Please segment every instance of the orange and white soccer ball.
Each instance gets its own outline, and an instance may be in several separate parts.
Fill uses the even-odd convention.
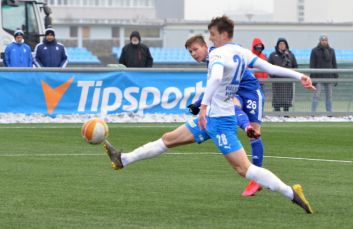
[[[108,136],[109,132],[108,126],[105,121],[99,118],[94,118],[87,120],[83,125],[81,131],[83,137],[86,141],[87,142],[91,144],[99,144],[103,143]]]

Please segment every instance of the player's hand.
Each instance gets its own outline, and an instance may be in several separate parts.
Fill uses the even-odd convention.
[[[206,114],[207,106],[205,105],[201,105],[200,110],[198,125],[201,130],[207,129],[206,128],[207,121],[206,118]]]
[[[312,81],[310,77],[306,75],[302,75],[301,78],[301,84],[302,84],[304,88],[311,90],[316,90],[315,86],[313,86]]]
[[[261,137],[261,133],[256,130],[253,126],[249,124],[245,129],[245,131],[247,135],[250,139],[257,139]]]
[[[200,108],[194,104],[191,104],[186,107],[188,108],[190,113],[194,115],[195,115],[199,114],[200,110]]]

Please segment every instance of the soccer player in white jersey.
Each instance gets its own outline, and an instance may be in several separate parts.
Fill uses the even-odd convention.
[[[216,48],[210,55],[210,62],[208,70],[208,76],[206,89],[200,110],[199,119],[188,124],[193,125],[198,125],[206,138],[211,138],[214,142],[220,151],[231,165],[240,175],[257,182],[263,187],[279,192],[286,197],[301,207],[308,213],[313,213],[311,206],[305,197],[301,185],[288,186],[270,171],[251,164],[236,134],[236,120],[234,111],[233,98],[237,90],[239,82],[242,76],[242,72],[247,67],[255,67],[263,71],[273,74],[293,77],[299,80],[305,88],[314,89],[311,80],[308,76],[296,72],[291,70],[272,65],[258,58],[250,51],[230,43],[233,37],[234,23],[224,15],[223,17],[214,18],[209,25],[210,39],[214,44]],[[156,157],[167,150],[169,148],[184,144],[195,142],[192,134],[184,124],[171,132],[177,140],[170,139],[170,133],[166,133],[159,139],[153,142],[150,142],[136,149],[129,153],[122,153],[118,151],[107,141],[104,146],[112,164],[113,169],[120,169],[130,164],[140,160]],[[178,133],[186,133],[187,136],[178,135]]]
[[[235,133],[236,120],[234,111],[233,98],[238,89],[241,78],[244,72],[247,67],[254,67],[272,74],[276,72],[280,75],[287,75],[293,78],[300,80],[304,87],[310,89],[315,89],[312,84],[311,79],[307,76],[291,70],[277,67],[270,64],[254,55],[251,51],[243,48],[231,42],[233,37],[234,29],[234,22],[225,16],[213,18],[208,27],[211,40],[216,48],[209,55],[208,79],[204,96],[201,104],[198,124],[201,129],[205,129],[224,156],[231,165],[240,175],[257,182],[263,187],[279,192],[300,206],[308,213],[313,213],[309,203],[304,196],[302,188],[299,184],[291,187],[282,182],[278,177],[268,170],[251,164],[247,157],[245,151]]]
[[[264,152],[263,143],[261,137],[262,114],[264,102],[264,95],[258,80],[250,70],[245,70],[241,79],[238,90],[234,99],[234,107],[237,120],[237,125],[246,132],[249,138],[251,147],[252,163],[257,166],[262,167],[263,163],[263,156]],[[198,50],[208,49],[207,45],[202,35],[195,35],[187,40],[185,46],[189,51],[191,55],[195,59],[200,61],[198,62],[204,62],[208,65],[208,56],[206,52],[201,52]],[[248,197],[253,196],[259,191],[262,190],[262,186],[251,180],[242,192],[242,196]],[[188,106],[192,114],[196,115],[199,113],[202,97],[198,100]],[[199,134],[198,126],[192,127],[188,125],[189,128],[194,135],[195,140]],[[215,48],[211,47],[208,52],[210,52]]]

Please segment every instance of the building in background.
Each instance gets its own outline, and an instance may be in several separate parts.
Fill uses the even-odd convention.
[[[53,12],[53,17],[58,20],[62,21],[63,20],[80,20],[93,19],[97,20],[99,19],[110,20],[123,19],[129,21],[139,20],[143,19],[144,20],[155,19],[156,15],[155,0],[86,0],[45,0],[46,3],[52,8]]]
[[[132,31],[138,30],[149,46],[162,46],[162,40],[160,32],[164,20],[157,18],[157,15],[156,0],[63,0],[47,0],[45,1],[52,9],[53,23],[55,28],[61,36],[61,41],[69,47],[87,47],[97,55],[100,56],[108,55],[105,53],[111,53],[112,47],[122,47],[129,42],[129,36]]]
[[[279,0],[274,0],[273,20],[277,22],[297,22],[304,23],[302,22],[311,23],[334,23],[353,22],[353,1],[341,0],[285,0],[287,1]]]
[[[143,42],[150,47],[183,48],[185,40],[194,34],[202,34],[208,37],[207,25],[210,20],[188,20],[184,19],[189,2],[181,0],[62,0],[46,0],[53,12],[53,23],[60,40],[68,47],[86,47],[101,59],[111,56],[113,47],[122,47],[129,42],[129,36],[131,32],[136,30],[140,32]],[[274,44],[278,37],[286,37],[291,44],[291,48],[310,49],[317,44],[317,37],[323,33],[329,35],[331,44],[337,49],[353,49],[353,1],[336,0],[335,4],[330,0],[273,0],[273,12],[268,9],[263,11],[245,7],[240,10],[235,10],[237,6],[233,7],[234,1],[229,1],[232,7],[227,7],[224,12],[236,21],[235,41],[245,47],[250,47],[253,37],[262,37],[268,48],[272,48],[270,44]],[[245,3],[250,4],[257,2],[253,0]]]
[[[185,6],[184,1],[186,0],[155,0],[156,18],[161,19],[172,19],[183,20],[185,16],[184,15],[184,8]]]

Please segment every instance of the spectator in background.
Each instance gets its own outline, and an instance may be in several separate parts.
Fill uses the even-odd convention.
[[[127,67],[152,67],[153,63],[153,59],[150,52],[149,48],[145,45],[141,43],[141,39],[140,35],[138,31],[133,31],[130,36],[130,43],[124,46],[122,50],[122,52],[119,59],[119,63],[124,65]]]
[[[279,38],[275,47],[275,51],[271,53],[268,60],[271,64],[276,65],[287,68],[297,68],[297,62],[295,57],[293,53],[289,49],[288,41],[284,38]],[[283,108],[283,111],[287,112],[292,105],[293,95],[293,83],[273,83],[272,86],[273,95],[272,104],[274,108],[274,111],[281,111],[281,108]],[[270,75],[271,78],[281,78],[275,75]]]
[[[65,47],[55,39],[55,30],[52,28],[47,28],[45,31],[45,37],[42,43],[38,44],[35,48],[34,53],[34,62],[37,67],[56,67],[65,68],[68,62],[68,57],[67,56]]]
[[[24,42],[24,34],[22,30],[18,29],[14,32],[14,42],[13,42],[6,47],[5,52],[5,57],[4,62],[5,66],[10,67],[31,67],[33,66],[32,61],[32,55],[31,48],[25,43]]]
[[[254,38],[253,42],[252,43],[252,52],[260,58],[267,61],[267,59],[266,55],[262,52],[265,48],[263,41],[259,38]],[[254,74],[257,79],[267,79],[268,77],[268,73],[264,72],[255,72],[255,74]],[[264,83],[260,82],[261,88],[263,91],[264,92],[265,92]]]
[[[337,67],[336,59],[335,50],[329,46],[328,41],[328,37],[325,35],[321,35],[319,38],[319,43],[316,47],[312,49],[310,57],[310,68],[336,69]],[[317,90],[314,92],[312,100],[312,109],[311,107],[312,112],[316,112],[320,96],[322,85],[325,89],[326,103],[326,112],[332,112],[332,91],[333,83],[317,83],[316,86]],[[338,78],[338,73],[316,73],[311,75],[312,78]]]

